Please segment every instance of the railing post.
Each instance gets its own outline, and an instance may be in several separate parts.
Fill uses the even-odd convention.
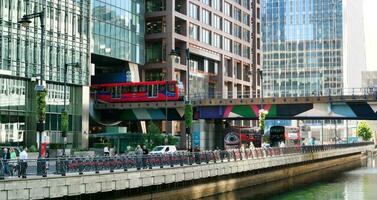
[[[164,164],[162,163],[164,162],[163,155],[159,155],[158,158],[159,156],[160,164],[160,168],[162,169]]]
[[[127,166],[127,162],[128,160],[126,156],[122,158],[123,160],[123,167],[124,171],[128,171]]]
[[[79,175],[83,175],[83,168],[82,163],[82,159],[81,157],[78,161],[79,167]]]
[[[113,173],[114,171],[114,158],[110,157],[108,157],[107,162],[109,163],[110,173]]]
[[[174,167],[173,159],[173,155],[171,153],[169,157],[170,157],[170,167]]]
[[[4,180],[4,166],[2,158],[0,161],[0,180]]]

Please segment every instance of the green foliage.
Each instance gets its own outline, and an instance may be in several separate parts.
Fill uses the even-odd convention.
[[[30,152],[38,152],[38,150],[35,145],[33,145],[29,147],[28,150]]]
[[[366,121],[362,121],[358,123],[357,130],[356,132],[358,137],[360,137],[365,141],[369,141],[372,137],[372,131],[369,125]]]
[[[68,129],[68,115],[67,111],[63,111],[61,114],[61,127],[62,137],[66,137],[66,136]]]
[[[40,122],[44,122],[46,117],[46,101],[47,91],[45,90],[43,91],[38,91],[36,96],[37,116],[37,120]]]
[[[155,125],[156,124],[152,121],[148,122],[147,133],[148,134],[144,135],[144,140],[146,145],[148,149],[151,149],[155,147],[156,146],[160,145],[164,145],[164,137],[161,133],[161,131],[159,127]]]
[[[268,111],[262,110],[260,110],[259,115],[259,128],[261,132],[261,134],[264,134],[265,123],[265,119],[268,113]]]
[[[152,121],[151,120],[148,124],[147,129],[147,133],[150,134],[161,134],[161,131],[159,127],[155,125],[156,124]]]
[[[185,111],[184,115],[185,119],[185,123],[186,127],[191,127],[192,123],[193,115],[193,108],[191,104],[187,104],[185,107]]]
[[[269,136],[264,135],[263,138],[263,142],[268,143],[270,143],[270,139]]]

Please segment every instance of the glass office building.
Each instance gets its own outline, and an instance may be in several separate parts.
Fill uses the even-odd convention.
[[[344,62],[343,45],[343,19],[343,0],[262,0],[262,20],[263,62],[264,86],[265,96],[279,97],[302,96],[317,94],[326,94],[330,93],[333,95],[341,93],[344,86],[343,81],[343,66]],[[331,87],[331,91],[327,89]]]
[[[41,72],[40,54],[41,50],[40,43],[41,37],[40,22],[39,18],[33,18],[29,28],[25,28],[16,22],[24,15],[42,11],[43,6],[45,10],[46,33],[45,58],[46,69],[45,76],[48,93],[47,100],[47,111],[44,142],[55,143],[61,143],[62,139],[60,135],[60,114],[63,108],[64,96],[64,64],[69,63],[79,63],[79,68],[68,67],[66,100],[69,114],[69,121],[68,146],[80,147],[84,145],[82,134],[88,123],[84,121],[83,104],[88,95],[83,92],[88,86],[89,82],[90,40],[89,29],[90,0],[73,1],[69,0],[43,0],[20,0],[16,1],[0,0],[0,47],[0,143],[17,143],[29,147],[36,144],[37,139],[36,132],[36,120],[35,87]]]
[[[144,12],[145,8],[143,0],[93,0],[92,10],[93,32],[94,46],[93,53],[100,55],[118,59],[133,62],[131,63],[143,64],[144,62],[144,16]]]

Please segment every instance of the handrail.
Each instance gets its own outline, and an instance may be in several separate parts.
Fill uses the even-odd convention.
[[[211,164],[219,162],[229,162],[247,159],[258,159],[268,157],[272,157],[296,154],[310,153],[317,152],[354,147],[373,145],[373,142],[364,142],[363,143],[341,144],[323,145],[277,148],[279,147],[268,148],[240,149],[224,150],[219,150],[196,152],[180,152],[172,154],[138,155],[97,156],[85,157],[70,157],[48,158],[40,160],[36,159],[18,160],[1,160],[0,165],[0,179],[11,177],[20,177],[25,178],[28,176],[36,176],[38,171],[37,167],[43,167],[42,171],[43,177],[50,175],[55,175],[64,176],[69,173],[72,174],[97,173],[101,171],[113,172],[116,170],[126,171],[131,170],[152,169],[168,167],[178,167],[192,165]],[[41,164],[36,164],[39,162],[44,162]]]

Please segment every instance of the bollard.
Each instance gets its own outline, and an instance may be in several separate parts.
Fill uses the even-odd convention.
[[[174,167],[173,159],[173,155],[170,155],[170,167]]]

